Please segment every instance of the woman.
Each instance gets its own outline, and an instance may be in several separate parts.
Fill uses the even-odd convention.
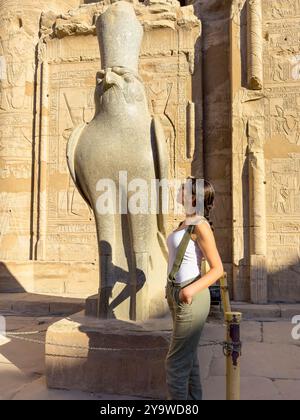
[[[182,187],[177,199],[184,206],[186,217],[176,230],[169,235],[167,241],[169,252],[168,274],[171,271],[179,244],[187,228],[196,217],[196,222],[192,236],[188,243],[182,262],[173,282],[167,281],[166,296],[173,320],[173,331],[169,349],[166,359],[166,377],[169,400],[202,400],[202,391],[197,350],[202,330],[210,310],[210,293],[208,287],[214,284],[223,274],[223,265],[217,249],[213,232],[212,224],[209,220],[210,212],[213,206],[215,194],[212,184],[204,179],[204,216],[199,215],[195,212],[197,179],[189,176],[188,181],[192,184],[192,207],[187,204],[187,182]],[[205,275],[201,276],[201,262],[203,256],[209,263],[210,269]]]

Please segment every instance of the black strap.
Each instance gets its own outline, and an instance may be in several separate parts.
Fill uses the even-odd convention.
[[[180,268],[183,258],[185,254],[188,243],[191,238],[191,235],[193,232],[195,225],[189,225],[181,241],[177,250],[176,257],[172,268],[168,276],[169,281],[174,281],[176,275]]]

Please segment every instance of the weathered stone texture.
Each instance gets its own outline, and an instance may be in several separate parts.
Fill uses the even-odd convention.
[[[140,396],[147,398],[167,399],[167,393],[165,379],[165,365],[164,361],[168,350],[168,340],[165,334],[150,327],[133,323],[116,320],[98,320],[94,318],[85,318],[79,313],[67,319],[62,320],[54,324],[48,329],[46,337],[46,369],[47,385],[52,388],[69,389],[78,389],[93,392],[101,392]]]

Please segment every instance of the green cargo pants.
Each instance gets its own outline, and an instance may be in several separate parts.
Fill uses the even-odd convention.
[[[198,357],[198,346],[202,331],[210,310],[210,293],[208,288],[204,289],[193,296],[192,303],[190,304],[179,301],[179,293],[181,288],[199,279],[198,278],[189,280],[179,285],[168,281],[166,287],[166,296],[173,320],[173,329],[169,349],[165,360],[166,374],[166,380],[168,392],[168,400],[202,400],[202,390]]]

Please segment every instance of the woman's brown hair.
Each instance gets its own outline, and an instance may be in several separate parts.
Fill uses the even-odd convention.
[[[208,221],[210,224],[213,231],[214,231],[213,223],[210,219],[210,213],[214,205],[215,194],[215,190],[211,182],[205,179],[204,180],[204,216]],[[191,176],[190,176],[186,179],[192,181],[192,194],[196,196],[196,192],[197,182],[198,178]]]

